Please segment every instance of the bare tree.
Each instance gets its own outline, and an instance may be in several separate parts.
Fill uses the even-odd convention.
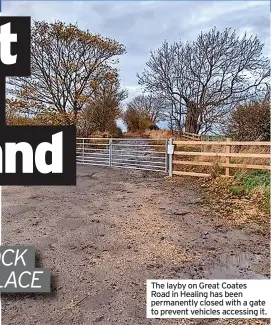
[[[258,38],[245,35],[239,38],[235,30],[227,29],[221,32],[214,28],[207,33],[201,33],[195,41],[184,44],[180,42],[170,45],[166,42],[156,51],[151,53],[150,59],[147,63],[147,68],[139,77],[139,83],[144,86],[146,90],[162,95],[167,101],[171,102],[171,116],[179,124],[179,132],[184,127],[186,132],[197,133],[206,133],[212,130],[213,126],[217,123],[235,107],[236,103],[242,103],[248,97],[252,98],[266,92],[270,75],[269,68],[269,60],[262,55],[263,45]]]
[[[165,41],[157,51],[151,52],[150,60],[147,63],[147,68],[140,77],[138,74],[139,80],[139,84],[143,85],[146,90],[164,99],[169,112],[172,128],[175,123],[180,133],[182,129],[184,121],[185,109],[184,94],[186,85],[185,83],[186,67],[184,64],[184,47],[181,42],[170,45]]]
[[[148,129],[153,129],[158,128],[156,124],[160,121],[165,119],[165,109],[164,107],[165,103],[163,99],[159,97],[156,97],[151,94],[146,94],[144,95],[139,95],[134,98],[127,104],[127,108],[123,115],[124,122],[126,123],[128,131],[136,132],[139,131],[144,131]]]
[[[133,108],[137,110],[143,114],[147,116],[152,124],[155,124],[160,121],[164,118],[164,106],[165,104],[162,98],[156,97],[151,94],[146,94],[144,95],[139,95],[134,98],[128,103],[127,107],[129,108]]]
[[[31,77],[23,78],[9,78],[9,82],[10,86],[9,91],[14,96],[25,103],[27,107],[35,113],[38,111],[54,111],[60,113],[66,113],[73,112],[76,118],[77,114],[84,106],[95,90],[96,84],[101,82],[108,70],[108,66],[116,62],[112,58],[125,52],[124,47],[114,40],[91,34],[89,31],[82,31],[75,25],[71,24],[67,25],[61,22],[50,23],[34,21],[32,29],[31,50]]]

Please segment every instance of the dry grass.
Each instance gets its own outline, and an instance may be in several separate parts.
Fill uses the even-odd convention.
[[[92,139],[93,138],[108,138],[112,137],[112,134],[108,132],[103,132],[97,131],[91,134]]]
[[[162,130],[149,130],[145,132],[145,135],[151,139],[167,139],[172,138],[172,135],[170,131],[168,130],[164,130],[160,129]]]

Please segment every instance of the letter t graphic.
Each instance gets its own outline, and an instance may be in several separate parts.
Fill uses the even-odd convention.
[[[11,51],[11,43],[13,42],[17,42],[17,34],[11,34],[11,23],[8,23],[0,27],[0,57],[3,64],[7,65],[11,65],[16,63],[17,58],[17,54],[12,56]]]

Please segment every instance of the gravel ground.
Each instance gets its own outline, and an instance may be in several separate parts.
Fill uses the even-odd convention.
[[[4,187],[2,198],[2,245],[33,245],[37,248],[38,266],[51,268],[53,292],[47,295],[40,294],[2,295],[2,324],[37,324],[41,325],[68,324],[100,325],[121,324],[137,325],[146,324],[170,325],[181,324],[269,324],[269,321],[236,320],[173,320],[145,319],[145,279],[171,278],[176,279],[266,278],[269,271],[269,239],[261,234],[254,233],[244,226],[242,229],[217,226],[210,209],[210,215],[202,212],[204,202],[200,187],[197,182],[189,183],[184,180],[173,183],[157,173],[84,166],[78,166],[77,187]]]

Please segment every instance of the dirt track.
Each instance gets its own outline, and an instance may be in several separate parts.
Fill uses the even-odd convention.
[[[66,324],[97,324],[101,325],[120,324],[138,325],[145,324],[267,324],[270,322],[227,320],[153,320],[145,318],[145,279],[172,278],[234,278],[262,278],[268,276],[269,266],[269,240],[261,235],[250,233],[249,229],[231,229],[222,226],[218,227],[211,213],[207,215],[202,212],[203,199],[201,190],[196,181],[189,185],[185,180],[175,183],[165,180],[163,176],[155,173],[125,170],[104,169],[100,167],[78,166],[77,187],[5,187],[3,191],[2,206],[2,245],[34,245],[40,254],[39,265],[51,269],[53,277],[53,292],[49,295],[2,295],[2,324],[36,324],[43,325]]]

